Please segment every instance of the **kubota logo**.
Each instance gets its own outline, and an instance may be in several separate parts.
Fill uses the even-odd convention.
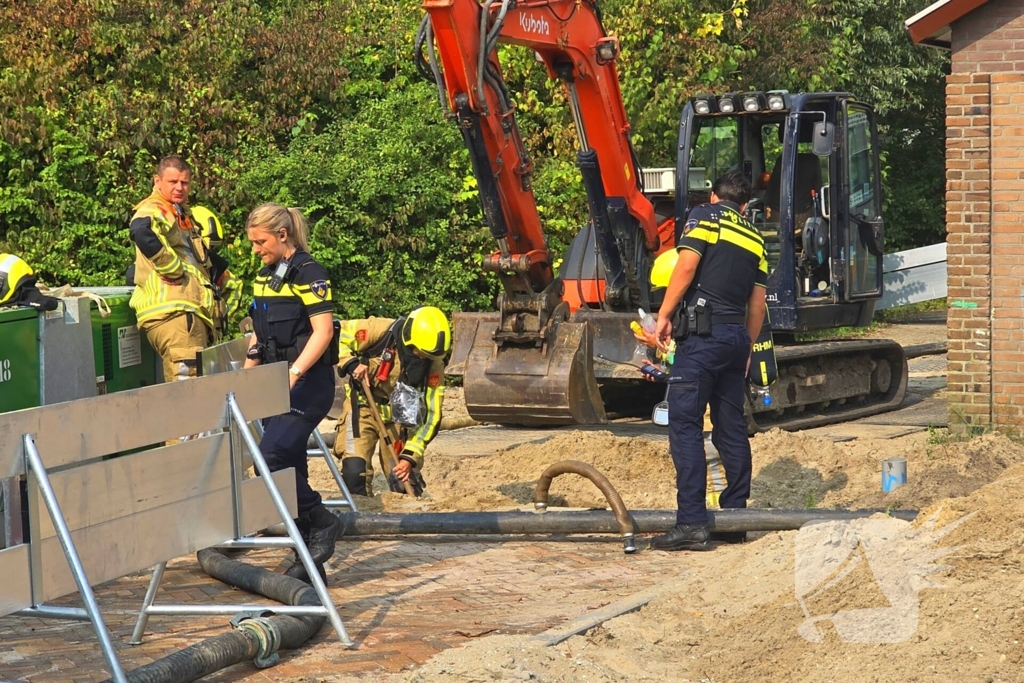
[[[519,22],[523,31],[540,35],[550,35],[550,29],[549,23],[542,16],[539,20],[532,15],[519,14]]]

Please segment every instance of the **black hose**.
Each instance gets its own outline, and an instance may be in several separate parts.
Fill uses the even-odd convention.
[[[372,536],[438,534],[471,535],[558,534],[615,533],[620,531],[620,524],[611,510],[551,511],[544,513],[512,511],[488,512],[402,513],[362,513],[343,512],[338,515],[345,527],[344,538]],[[708,510],[708,522],[712,530],[724,532],[794,530],[809,522],[862,518],[879,513],[887,513],[894,518],[912,521],[918,514],[917,510],[771,509],[746,508],[742,509]],[[637,533],[661,533],[672,529],[676,523],[676,510],[631,510]]]
[[[262,642],[255,629],[238,628],[229,632],[215,636],[127,673],[126,678],[131,683],[190,683],[234,664],[256,659],[261,653]],[[205,549],[197,554],[200,565],[210,576],[228,584],[288,605],[301,606],[316,606],[321,604],[314,589],[300,580],[230,559],[215,549]],[[327,619],[322,616],[307,616],[275,615],[267,620],[278,637],[277,647],[281,649],[296,649],[316,634]],[[273,611],[273,606],[268,606],[267,611]]]

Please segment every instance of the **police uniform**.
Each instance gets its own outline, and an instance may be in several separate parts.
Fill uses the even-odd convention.
[[[707,473],[703,440],[703,417],[709,403],[714,427],[712,438],[726,472],[727,486],[718,499],[721,508],[744,508],[750,491],[751,454],[744,415],[746,363],[751,351],[751,340],[745,326],[747,302],[755,286],[766,287],[768,270],[764,241],[758,230],[743,218],[734,202],[724,201],[693,207],[677,241],[677,250],[691,250],[701,257],[692,282],[683,298],[690,322],[687,336],[676,338],[677,347],[669,392],[670,428],[670,448],[677,473],[677,525],[707,525],[705,494]]]
[[[442,416],[444,361],[416,358],[402,345],[401,330],[406,318],[392,319],[372,317],[368,319],[343,321],[341,325],[339,353],[339,368],[345,368],[358,362],[368,366],[368,375],[375,402],[387,427],[393,425],[389,402],[398,381],[423,391],[426,407],[425,420],[409,434],[405,429],[399,430],[407,438],[402,448],[402,457],[410,458],[417,469],[422,466],[424,452],[429,442],[436,436]],[[345,452],[342,462],[342,473],[350,492],[363,495],[373,495],[371,485],[373,477],[372,457],[378,444],[378,429],[364,397],[358,390],[350,394],[356,397],[358,410],[353,409],[353,442],[351,454]],[[379,376],[384,350],[390,350],[392,357],[390,370],[382,380]]]
[[[274,273],[279,264],[263,267],[256,277],[251,315],[258,344],[250,353],[264,363],[286,361],[290,366],[299,356],[313,332],[310,316],[333,312],[330,284],[326,270],[304,251],[296,251],[289,260],[287,271],[282,278],[275,279]],[[300,519],[322,503],[321,495],[308,484],[307,442],[313,431],[328,413],[334,398],[334,372],[331,345],[323,356],[298,378],[290,394],[291,409],[288,413],[265,420],[260,448],[272,472],[294,466],[296,473],[297,503]]]
[[[165,381],[196,375],[195,354],[214,341],[216,307],[208,249],[183,208],[166,200],[156,190],[137,206],[129,224],[129,234],[136,247],[133,282],[136,286],[130,301],[140,328],[162,360]]]

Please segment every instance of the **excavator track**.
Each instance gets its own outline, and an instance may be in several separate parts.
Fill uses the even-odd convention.
[[[776,347],[776,356],[779,372],[778,378],[771,388],[772,405],[768,406],[747,404],[747,426],[750,434],[775,428],[787,430],[807,429],[861,418],[895,409],[902,403],[908,384],[908,365],[905,350],[893,340],[851,340],[799,344]]]

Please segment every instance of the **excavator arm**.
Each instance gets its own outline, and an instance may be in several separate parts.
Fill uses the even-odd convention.
[[[467,405],[473,417],[508,422],[604,422],[604,411],[593,375],[591,332],[587,323],[571,323],[562,283],[552,271],[552,259],[531,186],[532,163],[523,144],[515,118],[515,105],[502,77],[496,46],[503,42],[530,48],[545,64],[550,76],[564,82],[579,141],[578,161],[586,190],[590,215],[605,273],[604,301],[591,303],[622,312],[647,303],[647,273],[650,258],[661,246],[652,205],[642,193],[640,169],[632,147],[615,66],[619,43],[605,33],[596,3],[587,0],[423,0],[426,15],[417,38],[417,63],[422,73],[436,82],[442,105],[458,126],[469,151],[487,224],[498,248],[483,260],[483,269],[498,275],[502,285],[497,314],[462,314],[456,317],[456,345],[449,371],[464,374]]]

